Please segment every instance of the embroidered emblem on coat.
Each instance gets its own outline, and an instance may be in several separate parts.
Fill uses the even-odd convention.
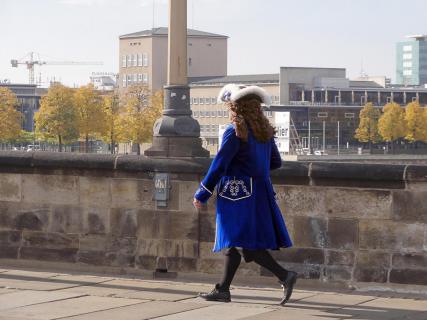
[[[239,200],[251,196],[252,192],[252,178],[248,177],[245,179],[237,179],[233,177],[233,179],[226,180],[225,184],[221,187],[219,195],[230,200]]]

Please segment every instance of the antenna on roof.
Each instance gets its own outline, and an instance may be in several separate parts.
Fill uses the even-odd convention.
[[[155,27],[155,0],[152,0],[152,29],[156,28]]]

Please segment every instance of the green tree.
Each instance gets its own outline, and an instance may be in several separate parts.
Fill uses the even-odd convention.
[[[92,84],[80,87],[75,93],[74,98],[79,117],[79,129],[80,137],[85,140],[85,152],[88,152],[89,146],[89,138],[95,138],[104,134],[106,129],[106,118],[105,105],[102,97]]]
[[[163,99],[163,95],[161,91],[152,94],[146,85],[134,85],[129,88],[124,99],[124,105],[125,107],[121,122],[124,129],[124,138],[136,145],[137,153],[139,156],[140,152],[140,144],[146,142],[152,141],[153,127],[155,120],[160,117],[162,109]]]
[[[22,118],[22,114],[16,110],[18,103],[16,96],[9,88],[4,87],[0,87],[0,141],[6,141],[15,139],[19,137],[21,132]]]
[[[68,143],[76,140],[79,135],[78,127],[79,123],[79,116],[74,101],[74,95],[73,90],[60,84],[55,84],[49,88],[47,95],[42,98],[39,111],[35,115],[36,133],[45,139],[49,139],[56,138],[59,145],[59,150],[61,153],[62,149],[63,143]]]
[[[384,141],[391,143],[392,151],[394,151],[394,142],[399,139],[404,137],[406,133],[406,124],[405,120],[404,109],[400,107],[397,103],[392,102],[385,105],[383,109],[383,113],[380,118],[378,124],[379,132]]]
[[[375,108],[372,103],[367,103],[364,107],[360,112],[360,117],[359,115],[360,120],[359,125],[355,133],[355,138],[359,141],[365,143],[369,143],[369,147],[370,153],[372,150],[372,143],[377,143],[381,141],[381,137],[379,133],[378,126],[378,121],[381,114],[379,110]]]
[[[427,123],[426,121],[425,110],[419,106],[421,105],[416,101],[410,103],[406,106],[405,117],[406,124],[407,130],[405,137],[405,139],[411,143],[414,143],[415,147],[417,147],[417,141],[422,141],[427,140]]]

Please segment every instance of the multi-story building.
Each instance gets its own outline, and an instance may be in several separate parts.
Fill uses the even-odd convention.
[[[198,79],[190,79],[190,92],[191,98],[190,103],[194,118],[199,121],[201,132],[201,137],[203,142],[203,146],[213,154],[217,152],[218,147],[219,133],[220,126],[230,123],[228,111],[222,103],[217,104],[217,96],[221,88],[225,85],[230,83],[234,83],[259,86],[265,89],[271,96],[273,104],[279,104],[279,74],[260,74],[256,75],[237,75],[221,77],[216,77],[202,80]],[[271,112],[266,112],[266,115],[273,124],[274,120]]]
[[[0,83],[0,87],[5,87],[9,89],[14,92],[17,98],[19,104],[16,109],[21,112],[23,116],[22,119],[22,129],[28,131],[32,132],[34,129],[34,114],[39,108],[40,101],[41,95],[45,93],[43,90],[38,89],[36,85],[30,84],[18,84],[4,83]]]
[[[168,35],[168,28],[161,27],[123,35],[119,37],[119,70],[119,88],[122,89],[134,83],[142,83],[147,85],[151,90],[155,91],[163,88],[167,80]],[[195,30],[188,29],[187,34],[187,42],[188,48],[187,53],[188,59],[187,64],[189,77],[219,77],[227,75],[227,41],[228,37],[222,35]]]
[[[407,36],[408,41],[398,42],[396,46],[396,83],[401,85],[410,86],[415,86],[427,84],[427,35],[414,35],[412,36]]]

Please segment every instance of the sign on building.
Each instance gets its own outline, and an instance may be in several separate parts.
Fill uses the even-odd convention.
[[[276,133],[276,140],[275,140],[278,147],[279,152],[282,153],[289,153],[290,137],[290,112],[275,112],[275,127],[277,132]]]

